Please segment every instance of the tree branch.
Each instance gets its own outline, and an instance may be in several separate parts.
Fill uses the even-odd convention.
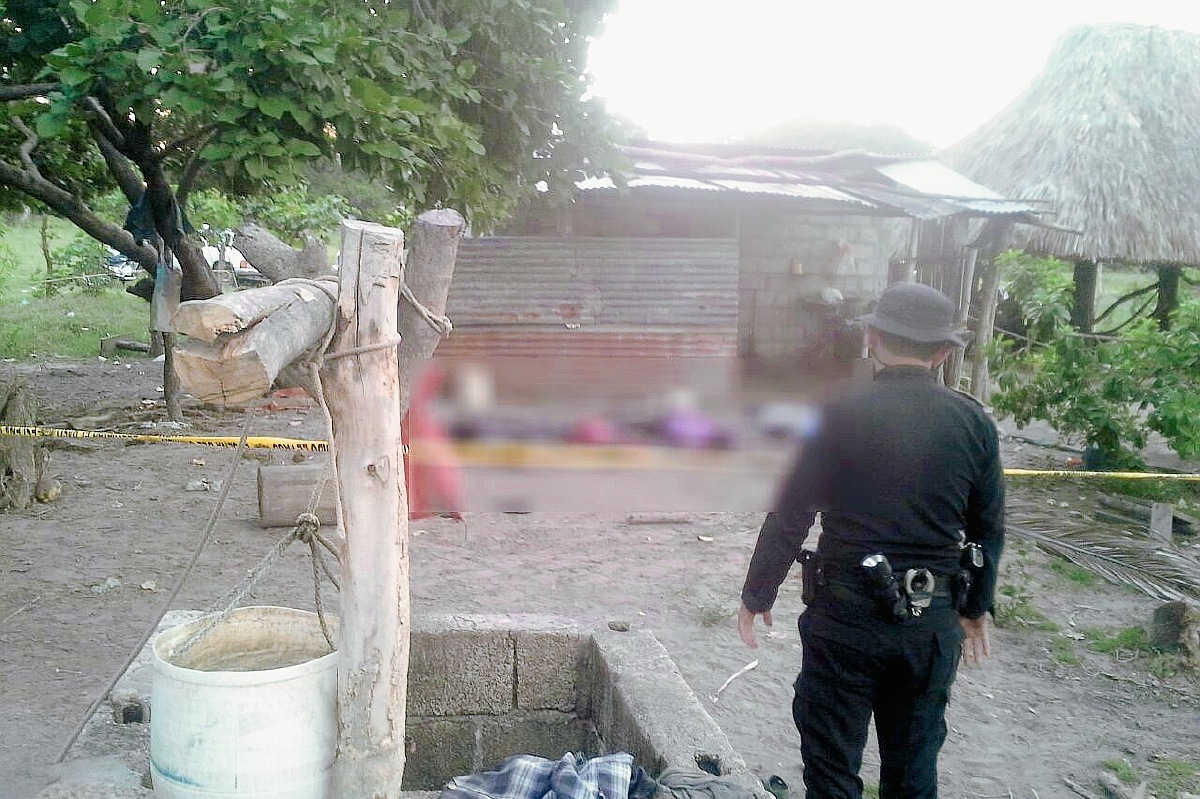
[[[127,153],[127,144],[124,134],[118,129],[113,120],[98,99],[92,96],[88,96],[85,101],[93,113],[93,119],[105,136],[121,153]]]
[[[1154,283],[1130,292],[1117,299],[1101,314],[1096,318],[1095,322],[1099,323],[1120,305],[1128,301],[1151,291],[1157,290],[1158,284]]]
[[[152,247],[136,245],[132,234],[115,224],[105,221],[80,201],[76,196],[43,178],[0,161],[0,185],[9,186],[38,200],[70,221],[93,238],[133,257],[144,267],[152,270],[157,262],[157,255]]]
[[[59,83],[37,83],[21,85],[0,86],[0,101],[9,101],[27,99],[44,95],[58,88]]]
[[[99,149],[109,169],[131,206],[137,202],[144,190],[144,183],[130,160],[123,155],[104,133],[100,125],[90,120],[89,126]]]
[[[1151,297],[1145,302],[1123,322],[1110,330],[1100,332],[1099,335],[1108,336],[1114,336],[1141,316],[1149,307],[1155,298]]]
[[[20,117],[13,115],[9,118],[14,127],[21,133],[26,136],[26,140],[19,146],[19,153],[26,170],[34,179],[43,180],[41,173],[32,159],[32,153],[39,143],[36,133],[27,126]]]
[[[179,181],[176,192],[176,199],[181,207],[186,207],[186,203],[202,165],[199,156],[216,131],[216,125],[201,128],[194,137],[198,142],[188,159],[182,176]],[[182,139],[176,141],[182,142]]]

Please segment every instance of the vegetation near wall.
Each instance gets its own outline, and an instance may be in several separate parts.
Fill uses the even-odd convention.
[[[1105,468],[1135,467],[1143,464],[1137,451],[1145,447],[1149,433],[1160,433],[1182,458],[1200,458],[1200,300],[1194,290],[1183,293],[1166,326],[1153,317],[1134,314],[1121,323],[1118,336],[1081,335],[1070,327],[1072,293],[1071,266],[1051,258],[1037,258],[1013,251],[998,260],[1003,270],[1002,288],[1009,303],[1016,308],[1027,338],[999,337],[990,352],[1000,390],[992,399],[997,411],[1011,415],[1021,426],[1039,418],[1086,446],[1089,465]]]

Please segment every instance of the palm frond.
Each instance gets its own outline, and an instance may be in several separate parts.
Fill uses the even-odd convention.
[[[1155,599],[1170,600],[1200,597],[1200,561],[1159,542],[1089,526],[1066,527],[1050,532],[1043,532],[1009,523],[1006,528],[1012,535],[1031,541],[1048,553],[1062,557],[1101,576],[1112,583],[1133,586]]]

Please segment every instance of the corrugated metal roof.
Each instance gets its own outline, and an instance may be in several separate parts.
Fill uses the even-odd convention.
[[[1037,210],[1029,203],[1009,200],[990,189],[975,182],[935,160],[918,160],[914,161],[904,161],[876,167],[876,171],[903,187],[935,199],[947,201],[952,205],[983,214],[1000,216],[1030,214]]]
[[[1009,200],[932,159],[875,156],[859,152],[834,153],[825,155],[740,154],[717,157],[672,150],[669,145],[658,147],[628,147],[634,158],[633,174],[627,183],[630,188],[664,188],[680,190],[721,191],[744,195],[766,195],[812,202],[814,210],[844,209],[846,213],[865,213],[933,219],[959,215],[1011,217],[1037,225],[1039,207],[1026,202]],[[611,179],[601,178],[582,181],[576,185],[583,191],[615,187]]]
[[[769,195],[837,202],[876,210],[878,206],[865,199],[843,192],[826,185],[807,183],[776,181],[775,182],[712,178],[702,179],[691,177],[660,175],[639,175],[629,179],[627,185],[631,188],[665,188],[690,190],[729,191],[745,194]],[[577,183],[577,187],[582,190],[615,189],[615,185],[610,178],[587,178]],[[764,173],[764,170],[753,170],[754,173]],[[720,174],[730,174],[724,169]]]
[[[453,283],[447,300],[447,312],[457,326],[512,324],[592,327],[596,326],[737,329],[738,244],[734,239],[484,237],[460,241]]]

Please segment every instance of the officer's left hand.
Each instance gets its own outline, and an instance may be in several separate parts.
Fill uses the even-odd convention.
[[[968,666],[979,666],[983,659],[990,655],[990,639],[988,630],[987,613],[975,619],[961,618],[960,622],[965,634],[962,649],[962,662]]]
[[[739,609],[738,620],[738,630],[741,638],[746,645],[751,648],[757,648],[757,643],[754,630],[755,622],[755,616],[761,615],[766,626],[772,627],[772,619],[771,612],[768,610],[760,614],[754,613],[741,604]]]

